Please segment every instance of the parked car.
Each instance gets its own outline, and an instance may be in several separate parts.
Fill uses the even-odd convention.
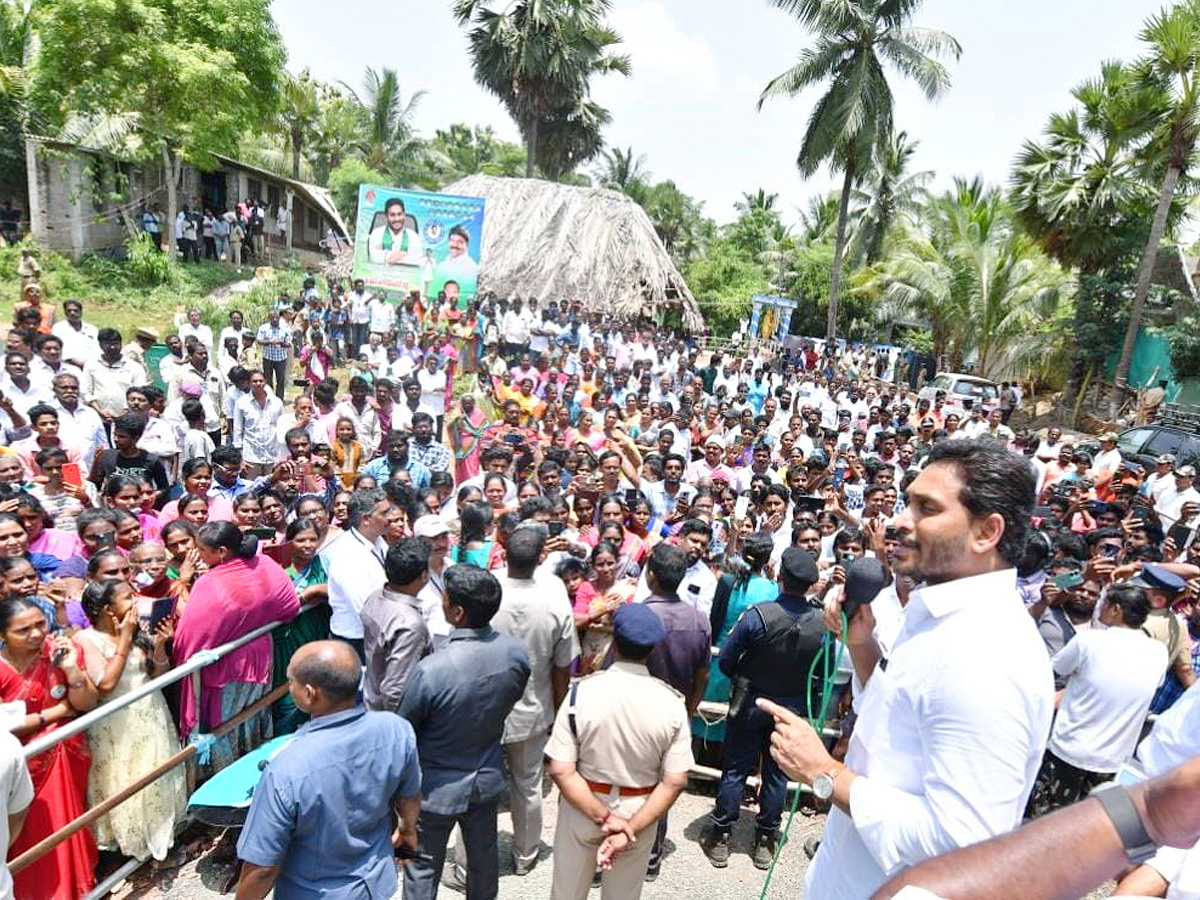
[[[997,406],[999,401],[999,388],[995,383],[982,378],[962,373],[939,373],[933,380],[925,383],[918,393],[918,399],[927,399],[932,407],[938,391],[944,391],[946,395],[945,408],[961,413],[966,407],[964,401],[971,400],[973,405],[982,403],[988,406]]]
[[[1175,455],[1178,465],[1190,465],[1200,467],[1200,435],[1175,425],[1161,424],[1149,424],[1128,429],[1118,435],[1117,447],[1124,461],[1139,463],[1148,474],[1154,472],[1156,457],[1167,454]],[[1076,445],[1078,449],[1086,450],[1094,456],[1100,449],[1097,441],[1085,441]]]

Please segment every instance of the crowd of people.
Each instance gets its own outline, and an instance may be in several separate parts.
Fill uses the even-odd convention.
[[[169,222],[159,203],[143,205],[139,213],[141,232],[155,249],[161,252],[173,246],[183,261],[199,263],[201,259],[227,262],[240,269],[244,260],[261,264],[265,262],[268,242],[267,218],[268,208],[261,199],[249,197],[235,203],[232,210],[185,204],[179,209],[173,222]],[[275,210],[275,232],[281,241],[286,241],[288,210],[278,206]]]
[[[1110,433],[1093,450],[1010,423],[1014,411],[917,396],[881,378],[875,349],[810,343],[789,352],[707,352],[690,336],[645,322],[617,322],[569,303],[381,296],[309,280],[297,301],[284,297],[256,330],[235,310],[217,335],[195,309],[180,317],[154,382],[146,360],[158,333],[94,328],[74,298],[54,309],[36,288],[15,307],[0,390],[0,718],[26,745],[178,665],[275,621],[284,625],[28,760],[31,791],[10,790],[28,809],[12,859],[190,743],[203,748],[203,774],[212,776],[272,735],[299,733],[266,769],[238,846],[245,868],[238,897],[307,896],[358,880],[376,897],[396,890],[399,853],[406,898],[434,897],[443,874],[480,898],[495,897],[502,867],[524,876],[541,860],[544,774],[559,790],[552,897],[582,898],[597,878],[607,897],[633,898],[660,873],[671,808],[697,758],[723,772],[700,848],[715,868],[727,866],[749,775],[760,774],[751,860],[765,870],[778,859],[788,777],[804,782],[831,817],[807,879],[812,897],[865,897],[902,869],[1080,799],[1133,755],[1149,710],[1166,715],[1194,685],[1200,665],[1200,498],[1193,468],[1163,456],[1152,473],[1122,458]],[[15,874],[18,898],[79,898],[94,885],[98,849],[174,865],[187,788],[177,769]],[[499,859],[496,814],[504,796],[513,815],[512,861]],[[828,717],[842,738],[828,741],[807,723]],[[217,739],[216,728],[254,705],[255,713]]]

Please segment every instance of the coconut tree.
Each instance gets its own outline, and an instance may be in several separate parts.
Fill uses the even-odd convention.
[[[1071,90],[1076,107],[1050,116],[1041,141],[1026,141],[1016,160],[1008,191],[1016,220],[1050,257],[1080,273],[1075,309],[1073,360],[1063,398],[1064,406],[1071,407],[1088,368],[1104,361],[1114,328],[1119,327],[1120,301],[1128,260],[1146,234],[1143,222],[1149,218],[1154,198],[1143,177],[1137,153],[1159,122],[1160,92],[1147,86],[1131,68],[1114,61],[1104,63],[1099,74]]]
[[[735,202],[735,210],[740,214],[747,214],[756,211],[773,212],[779,195],[775,193],[767,193],[763,188],[759,188],[754,194],[744,192],[740,201]]]
[[[796,162],[805,177],[814,175],[824,164],[843,174],[826,336],[833,341],[837,330],[837,314],[850,199],[854,188],[862,182],[879,147],[890,137],[893,129],[894,100],[888,80],[887,66],[915,83],[931,101],[949,89],[950,77],[940,58],[958,58],[962,50],[956,40],[944,32],[910,26],[921,0],[770,0],[774,6],[796,17],[815,37],[812,45],[804,49],[795,65],[769,82],[759,99],[759,108],[768,99],[794,96],[808,88],[827,84],[827,90],[813,108]]]
[[[392,161],[408,147],[416,137],[412,121],[417,107],[426,94],[423,90],[415,91],[405,103],[396,70],[384,67],[378,71],[368,66],[364,74],[362,95],[343,82],[342,86],[359,105],[366,118],[366,125],[359,149],[365,163],[372,168],[383,170],[390,168]]]
[[[455,0],[453,12],[461,26],[469,26],[468,43],[477,83],[499,98],[517,123],[527,143],[527,177],[533,177],[535,164],[543,158],[541,130],[548,124],[554,131],[559,148],[572,147],[566,156],[554,151],[551,160],[570,160],[583,155],[580,150],[600,149],[589,130],[608,114],[596,106],[586,107],[592,78],[612,72],[628,75],[631,70],[630,57],[613,52],[621,37],[603,22],[610,7],[610,0],[517,0],[495,9],[478,0]]]
[[[1159,248],[1165,233],[1177,186],[1191,163],[1200,129],[1200,0],[1186,0],[1176,6],[1162,11],[1147,21],[1140,38],[1150,46],[1149,54],[1139,65],[1140,75],[1163,94],[1163,114],[1152,144],[1153,157],[1165,165],[1149,236],[1142,257],[1131,311],[1109,401],[1111,415],[1115,417],[1126,388],[1134,348]]]
[[[925,231],[909,231],[895,252],[881,263],[885,300],[892,310],[919,316],[930,323],[936,353],[951,368],[958,368],[972,353],[985,377],[1018,354],[1038,323],[1052,318],[1070,279],[1043,255],[1031,239],[1014,229],[1007,206],[998,190],[985,188],[980,181],[957,180],[954,189],[933,200],[926,209]]]
[[[624,193],[643,205],[647,195],[651,175],[646,166],[646,158],[644,154],[636,154],[631,146],[623,150],[619,147],[601,151],[601,162],[596,172],[596,181],[600,186]]]
[[[910,172],[911,163],[919,142],[909,141],[907,133],[901,130],[881,146],[867,188],[853,191],[852,201],[855,205],[851,212],[855,225],[853,238],[849,242],[848,253],[852,267],[874,264],[882,257],[885,239],[893,225],[901,216],[915,216],[929,198],[928,187],[934,176],[932,171]]]
[[[291,157],[291,171],[293,180],[300,180],[302,153],[306,139],[319,113],[318,84],[306,67],[297,77],[286,73],[281,86],[280,105],[280,128],[287,139]]]

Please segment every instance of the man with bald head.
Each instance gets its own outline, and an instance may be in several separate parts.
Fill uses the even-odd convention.
[[[355,650],[343,641],[320,641],[306,644],[294,653],[287,670],[288,690],[298,709],[311,717],[292,741],[273,757],[257,787],[237,849],[243,864],[236,900],[262,900],[274,889],[277,900],[318,896],[391,897],[398,886],[393,849],[403,844],[416,851],[421,779],[414,731],[407,721],[391,713],[366,711],[357,701],[361,666]],[[393,813],[400,823],[393,832]]]

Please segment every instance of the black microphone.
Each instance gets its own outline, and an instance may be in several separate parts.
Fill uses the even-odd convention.
[[[848,620],[853,618],[860,606],[871,603],[888,583],[888,577],[880,561],[872,557],[863,557],[852,563],[847,569],[842,604],[842,609]]]

